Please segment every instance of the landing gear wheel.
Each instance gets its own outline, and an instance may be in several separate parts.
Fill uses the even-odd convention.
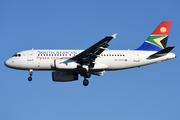
[[[32,81],[32,77],[28,77],[28,81]]]
[[[30,77],[28,77],[28,81],[32,81],[32,77],[31,77],[33,73],[33,70],[31,68],[29,71]]]
[[[87,86],[89,83],[90,82],[86,79],[84,79],[83,84],[85,86]]]

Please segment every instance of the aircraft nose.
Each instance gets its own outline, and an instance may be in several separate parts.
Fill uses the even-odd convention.
[[[10,68],[17,69],[21,68],[20,67],[20,63],[19,59],[10,58],[8,59],[4,62],[4,65]]]
[[[12,61],[9,59],[7,59],[4,63],[5,66],[10,67],[11,67],[11,65]]]

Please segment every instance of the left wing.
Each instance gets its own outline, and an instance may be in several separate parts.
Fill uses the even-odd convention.
[[[109,45],[108,43],[108,41],[109,43],[112,38],[116,38],[117,33],[111,36],[108,36],[103,39],[92,46],[85,50],[79,54],[71,58],[71,59],[76,60],[77,60],[78,63],[82,65],[84,64],[93,63],[98,56],[105,50],[107,50]]]

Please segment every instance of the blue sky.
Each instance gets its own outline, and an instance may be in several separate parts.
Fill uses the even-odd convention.
[[[173,21],[167,46],[176,46],[172,51],[178,55],[180,48],[179,44],[180,20],[179,14],[180,10],[179,6],[180,2],[177,0],[153,0],[149,1],[139,0],[128,0],[124,1],[114,0],[93,0],[89,1],[77,0],[76,1],[70,0],[53,0],[49,1],[45,0],[12,0],[6,1],[2,0],[0,3],[0,27],[1,53],[0,66],[1,70],[0,91],[0,120],[37,120],[41,119],[46,120],[60,120],[58,119],[68,120],[72,119],[77,120],[87,120],[98,119],[107,120],[111,119],[136,120],[180,120],[180,102],[179,57],[163,62],[142,67],[119,71],[107,72],[102,77],[93,76],[89,79],[90,83],[87,88],[82,85],[83,78],[81,76],[78,81],[63,83],[52,82],[51,71],[35,71],[33,75],[33,81],[29,83],[27,79],[29,75],[28,71],[13,70],[4,66],[4,61],[17,52],[34,48],[35,49],[86,49],[106,36],[118,33],[117,38],[112,40],[108,49],[137,49],[162,21]]]

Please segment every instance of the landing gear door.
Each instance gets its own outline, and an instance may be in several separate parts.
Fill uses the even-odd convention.
[[[27,52],[27,61],[33,61],[33,49],[28,51]]]

